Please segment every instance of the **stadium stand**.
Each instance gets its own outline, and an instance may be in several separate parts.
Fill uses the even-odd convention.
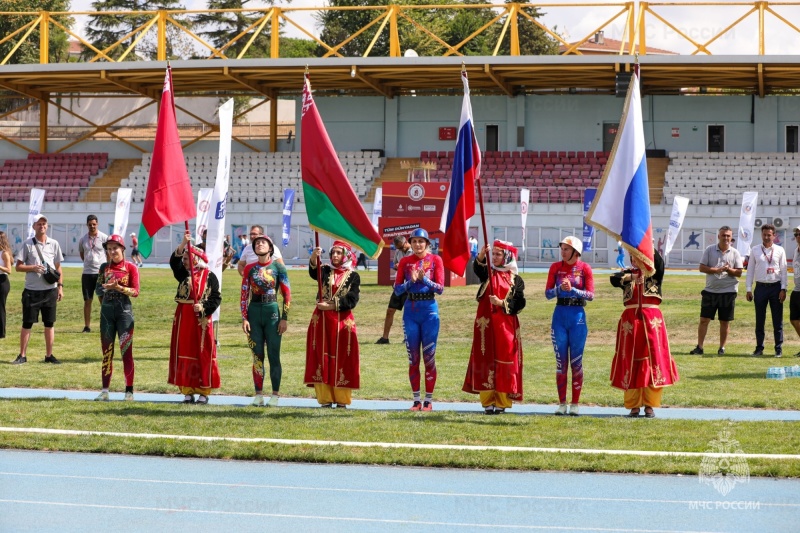
[[[229,201],[237,203],[282,203],[284,188],[295,188],[297,201],[303,202],[303,195],[299,152],[276,152],[272,153],[236,152],[232,154],[229,187]],[[338,153],[339,159],[357,195],[363,199],[370,188],[373,180],[380,175],[382,169],[385,165],[385,159],[376,151],[348,151]],[[218,163],[218,153],[185,153],[184,156],[193,189],[206,188],[213,188],[215,183]],[[121,187],[131,187],[133,202],[142,202],[145,195],[152,153],[143,154],[141,165],[136,165],[128,178],[122,180]]]
[[[30,153],[26,159],[16,160],[5,160],[0,168],[0,201],[28,201],[30,194],[30,188],[41,188],[47,190],[48,200],[55,201],[73,202],[78,200],[80,195],[90,184],[108,165],[108,153],[52,153],[46,154]]]
[[[753,190],[759,192],[758,204],[765,206],[797,206],[800,193],[800,154],[771,152],[671,152],[669,166],[665,175],[665,181],[663,203],[672,205],[675,195],[689,198],[692,204],[709,205],[736,205],[740,203],[744,191]]]

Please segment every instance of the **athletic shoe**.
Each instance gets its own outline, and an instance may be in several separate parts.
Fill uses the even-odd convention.
[[[782,356],[782,349],[780,348],[776,348],[775,353],[775,358],[781,358]]]
[[[94,401],[109,401],[109,393],[106,391],[102,391],[95,399]]]
[[[45,357],[44,360],[45,363],[56,364],[61,364],[59,360],[56,359],[54,355],[53,356],[52,354]]]
[[[724,355],[725,353],[725,347],[720,347],[717,352],[718,355]]]
[[[82,331],[82,333],[91,333],[91,330],[89,326],[85,326]]]
[[[568,408],[567,404],[565,403],[561,403],[555,412],[556,417],[557,416],[563,416],[567,414]]]
[[[196,403],[199,404],[204,405],[208,404],[208,397],[202,394],[198,396]]]
[[[485,408],[484,413],[484,414],[489,415],[493,415],[495,410],[495,407],[493,406],[489,406]]]
[[[702,348],[698,345],[696,345],[696,347],[688,353],[691,355],[703,355],[704,352]]]
[[[799,352],[795,354],[794,357],[800,357],[800,352]]]
[[[569,413],[567,413],[571,416],[579,416],[579,404],[570,404],[569,409]]]
[[[264,405],[264,399],[262,394],[256,394],[253,400],[251,405],[255,407],[263,407]]]
[[[421,411],[422,409],[422,403],[419,401],[414,401],[414,402],[411,408],[409,409],[412,411]]]
[[[757,347],[752,354],[753,357],[763,356],[764,351],[763,348],[764,347]]]
[[[134,399],[134,397],[133,392],[129,391],[126,391],[124,396],[124,400],[127,401],[133,401]]]
[[[422,411],[432,411],[433,409],[432,402],[428,401],[423,402]]]
[[[379,345],[390,344],[389,339],[384,337],[381,337],[374,343]]]
[[[269,399],[267,403],[268,408],[269,407],[277,407],[279,402],[279,396],[273,394]]]
[[[655,414],[653,408],[648,406],[645,406],[645,417],[648,418],[655,418]]]
[[[183,402],[185,404],[191,404],[195,403],[194,395],[188,394],[186,395],[185,396]]]
[[[22,356],[21,354],[18,354],[17,358],[10,364],[12,364],[17,365],[24,364],[28,361],[27,360],[26,356]]]

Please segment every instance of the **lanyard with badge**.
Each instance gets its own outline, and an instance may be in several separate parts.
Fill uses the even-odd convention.
[[[772,262],[774,254],[774,249],[772,246],[770,249],[770,254],[768,257],[765,249],[762,244],[761,248],[764,258],[767,262],[766,275],[766,281],[772,282],[777,281],[776,270],[772,265]]]

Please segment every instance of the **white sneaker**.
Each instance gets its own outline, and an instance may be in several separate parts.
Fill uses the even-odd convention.
[[[279,396],[277,395],[272,395],[269,399],[267,403],[268,408],[269,407],[277,407],[279,402]]]
[[[102,391],[95,399],[94,401],[109,401],[109,393],[106,391]]]
[[[262,394],[256,394],[251,405],[255,407],[263,407],[264,405],[264,399]]]
[[[571,416],[579,416],[579,404],[570,404],[569,409],[569,413],[567,413]]]
[[[126,391],[124,396],[124,400],[127,401],[133,401],[134,399],[134,397],[133,392],[127,391]]]
[[[566,403],[561,403],[563,404],[560,404],[555,412],[555,415],[559,416],[563,416],[567,414],[568,410],[568,407]]]

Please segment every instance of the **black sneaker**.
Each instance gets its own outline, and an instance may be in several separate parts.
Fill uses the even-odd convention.
[[[763,347],[757,347],[752,354],[753,357],[763,356],[764,351]]]
[[[375,343],[375,344],[382,345],[388,344],[390,343],[388,338],[380,337]]]
[[[781,358],[782,356],[782,348],[776,348],[775,351],[775,358]]]
[[[82,331],[82,333],[91,333],[91,330],[89,326],[85,326]]]
[[[52,354],[45,357],[44,360],[45,363],[56,364],[61,364],[59,360],[56,359],[54,355],[53,356]]]
[[[27,360],[26,356],[22,356],[21,354],[18,354],[17,358],[10,364],[12,364],[17,365],[24,364],[28,361]]]
[[[699,345],[695,345],[697,346],[692,350],[688,353],[690,354],[693,355],[703,355],[704,351],[703,352],[703,348],[699,347]]]
[[[724,355],[725,353],[725,347],[720,347],[718,350],[717,354],[720,355]]]
[[[794,357],[800,357],[800,352],[799,352],[795,354]]]

